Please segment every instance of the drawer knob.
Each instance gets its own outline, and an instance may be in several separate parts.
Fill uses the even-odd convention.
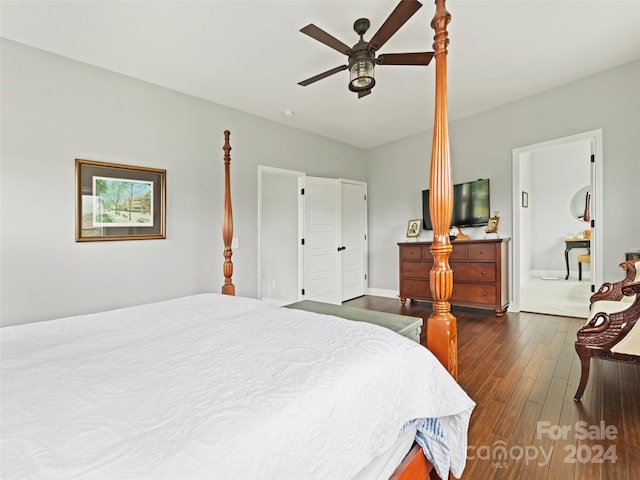
[[[483,292],[483,296],[486,297],[487,296],[487,292]]]
[[[408,287],[409,290],[413,288],[412,287],[411,285],[409,286]]]
[[[482,273],[482,276],[486,276],[487,274],[486,270],[485,272],[484,270]]]
[[[412,270],[412,268],[408,268],[408,271],[411,272]]]
[[[479,253],[480,254],[484,254],[484,250],[480,250]]]

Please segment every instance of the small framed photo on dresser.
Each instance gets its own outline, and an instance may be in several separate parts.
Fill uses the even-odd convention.
[[[500,218],[500,217],[495,216],[490,218],[489,219],[486,229],[486,233],[496,233],[497,235],[498,230],[498,226]]]
[[[406,237],[409,238],[413,238],[418,237],[421,231],[422,224],[422,220],[420,219],[415,219],[413,220],[409,220],[407,228]]]

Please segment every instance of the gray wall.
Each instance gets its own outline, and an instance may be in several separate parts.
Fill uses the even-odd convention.
[[[512,236],[512,149],[592,130],[603,128],[604,214],[601,220],[604,233],[604,280],[618,280],[622,276],[617,266],[628,249],[640,247],[640,216],[635,199],[640,171],[640,159],[638,155],[638,141],[640,134],[640,61],[636,61],[449,124],[454,183],[488,177],[491,181],[491,209],[500,211],[500,232],[502,236]],[[420,191],[428,186],[432,130],[367,151],[369,176],[370,288],[398,290],[398,258],[396,242],[403,240],[408,219],[421,217]],[[471,230],[471,236],[481,237],[482,233]]]
[[[234,280],[239,295],[257,296],[257,168],[259,164],[305,172],[309,175],[368,181],[369,198],[369,288],[398,290],[397,241],[403,241],[408,220],[421,217],[421,190],[428,187],[431,130],[365,152],[349,146],[172,91],[2,39],[1,100],[0,311],[2,324],[12,324],[101,310],[204,291],[218,291],[223,281],[221,223],[223,193],[222,131],[230,129],[235,229],[241,247],[234,253]],[[454,183],[485,177],[491,178],[492,210],[501,211],[500,235],[511,236],[511,149],[600,128],[604,129],[604,279],[620,279],[617,265],[627,249],[640,247],[640,224],[634,202],[640,170],[636,144],[640,134],[640,60],[450,124]],[[74,158],[89,159],[167,169],[167,240],[83,243],[74,243]],[[481,238],[483,229],[471,229],[465,232]]]
[[[107,309],[204,291],[218,291],[223,282],[221,223],[224,185],[223,130],[231,130],[232,190],[234,205],[234,236],[238,238],[240,247],[234,254],[234,280],[239,296],[257,296],[257,168],[259,164],[304,171],[310,175],[341,177],[366,181],[365,154],[362,150],[140,81],[2,39],[1,80],[1,242],[0,311],[3,326]],[[167,240],[76,243],[74,239],[75,184],[74,161],[79,158],[167,169]]]

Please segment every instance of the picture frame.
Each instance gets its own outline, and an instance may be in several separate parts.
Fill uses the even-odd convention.
[[[528,192],[524,191],[522,191],[521,196],[521,203],[523,208],[528,208],[528,203],[529,205],[528,198]]]
[[[496,233],[498,232],[498,228],[500,217],[496,216],[489,218],[488,223],[486,229],[486,233]]]
[[[76,185],[76,217],[75,236],[76,242],[157,239],[166,239],[166,170],[81,159],[75,159]]]
[[[421,231],[422,225],[422,219],[412,219],[414,220],[409,220],[407,228],[406,237],[410,238],[417,237],[418,237]]]

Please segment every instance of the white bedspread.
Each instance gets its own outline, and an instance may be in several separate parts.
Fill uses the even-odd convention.
[[[273,307],[257,300],[212,294],[203,294],[135,307],[1,329],[1,451],[0,476],[4,479],[172,479],[352,479],[373,457],[392,444],[403,424],[413,418],[442,417],[452,452],[452,470],[458,477],[466,458],[466,431],[473,403],[426,348],[379,326],[301,311]]]

